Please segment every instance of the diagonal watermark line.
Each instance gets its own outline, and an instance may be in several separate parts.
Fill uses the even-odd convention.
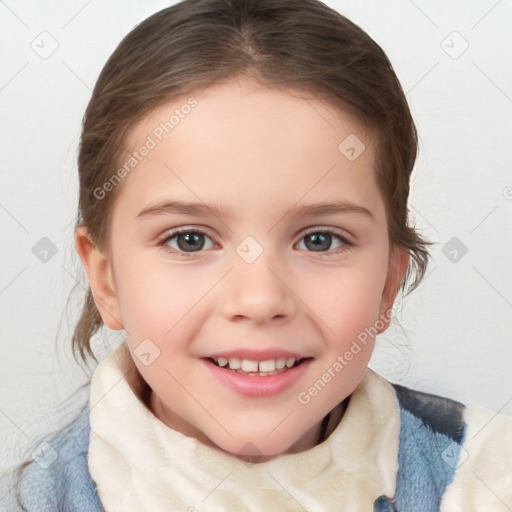
[[[19,74],[29,63],[30,62],[26,62],[8,81],[1,87],[0,88],[0,92]]]
[[[30,28],[29,27],[14,11],[6,4],[4,0],[0,0],[0,4],[4,5],[26,28]]]
[[[235,437],[212,415],[212,414],[189,392],[164,366],[164,371],[175,380],[175,381],[198,405],[217,423],[231,438]]]
[[[65,62],[61,60],[62,64],[81,82],[91,93],[92,91],[92,89],[76,74]]]
[[[291,411],[266,435],[265,438],[268,438],[283,422],[295,411],[293,410]]]
[[[289,89],[295,92],[296,95],[298,96],[309,105],[322,120],[328,124],[331,129],[335,130],[335,128],[310,102],[301,92],[301,91],[293,86],[293,85],[287,78],[283,77],[284,80],[287,84]]]
[[[24,436],[28,438],[29,437],[14,421],[1,409],[0,408],[0,413],[2,413],[6,419],[20,431]]]
[[[305,306],[327,327],[333,335],[337,335],[336,334],[323,320],[323,319],[318,316],[307,304],[303,302],[301,298],[292,290],[288,286],[283,280],[279,278],[279,276],[269,268],[267,264],[266,267],[281,283],[285,285],[290,292]]]
[[[128,335],[132,335],[131,334],[125,326],[110,312],[106,306],[104,301],[103,301],[98,297],[94,297],[94,299],[98,301],[101,305],[103,309]],[[99,308],[96,309],[98,309],[98,313],[100,313]]]
[[[318,185],[332,170],[336,165],[335,163],[334,165],[329,168],[327,172],[322,176],[320,177],[316,183],[312,185],[310,189],[304,193],[302,197],[297,200],[297,201],[288,212],[283,215],[267,232],[268,233],[273,230],[275,226],[281,222],[288,214],[291,211],[303,200],[306,195],[310,193],[312,189]]]
[[[0,294],[1,294],[17,279],[28,267],[28,265],[27,265],[8,283],[1,291],[0,289]]]
[[[324,117],[313,105],[309,100],[298,93],[302,98],[304,101],[308,103],[308,104],[323,121],[334,131],[335,131],[335,127],[329,122],[329,120]]]
[[[93,0],[89,0],[70,18],[61,28],[61,30],[64,29],[84,8]]]
[[[71,479],[67,473],[68,472],[61,472],[62,476],[68,481],[71,487],[75,486],[81,475],[77,474]],[[10,494],[15,489],[19,489],[21,485],[22,481],[18,480],[4,496],[0,498],[0,502]],[[95,501],[94,501],[92,496],[88,493],[86,494],[82,492],[80,496],[82,497],[85,496],[91,505],[95,505]],[[80,456],[86,458],[84,454],[80,454]],[[36,463],[35,462],[34,458],[31,463],[32,464]]]
[[[508,504],[504,502],[502,498],[495,493],[492,488],[473,471],[471,469],[471,471],[476,478],[499,500],[508,510],[512,511],[512,507],[511,509]]]
[[[474,61],[471,61],[474,66],[494,85],[511,103],[512,101],[512,99],[497,85],[495,81],[486,74]]]
[[[214,77],[210,80],[203,82],[200,89],[199,95],[201,94],[213,84],[216,84],[227,83],[221,80],[219,83],[218,78],[223,74],[223,70],[221,70],[217,73],[216,73]]]
[[[267,474],[287,493],[301,508],[303,510],[306,512],[308,511],[303,507],[301,503],[299,503],[296,499],[271,473],[267,470],[266,469]]]
[[[512,403],[512,399],[510,399],[498,410],[490,420],[483,425],[477,433],[476,432],[472,438],[473,439],[485,429],[501,412],[511,401]]]
[[[424,277],[419,284],[417,288],[419,288],[434,272],[437,268],[440,268],[437,266],[433,268],[431,272]]]
[[[410,208],[414,210],[430,227],[437,233],[439,234],[439,231],[427,220],[425,216],[420,213],[416,208],[411,205],[410,204]]]
[[[219,217],[209,208],[207,206],[201,198],[183,181],[170,167],[167,163],[164,163],[164,166],[178,178],[189,191],[197,197],[200,202],[204,204],[212,214],[213,215],[221,222],[222,222],[230,232],[233,232],[233,230]]]
[[[69,222],[61,229],[60,233],[62,233],[67,229],[68,229],[69,226],[75,222],[75,219],[74,218]]]
[[[15,489],[19,489],[21,484],[21,480],[17,480],[12,487],[9,488],[4,495],[0,497],[0,503],[7,497],[13,495],[11,494]],[[64,477],[72,486],[75,485],[80,475],[76,475],[71,479],[68,474],[64,473],[63,474]],[[89,494],[87,494],[87,498],[90,503],[93,504],[95,503]],[[30,464],[35,464],[35,460],[33,457]],[[80,455],[85,458],[84,454]],[[4,412],[1,409],[0,412]],[[23,432],[25,436],[26,434]]]
[[[496,205],[479,223],[469,232],[472,233],[488,218],[499,206],[500,205]]]
[[[127,380],[127,376],[130,372],[134,372],[136,368],[134,365],[131,367],[125,372],[123,374],[118,380],[118,381],[113,384],[94,404],[90,404],[90,411],[110,393],[121,381],[126,380]]]
[[[188,311],[164,334],[164,337],[168,335],[183,319],[185,316],[189,314],[192,309],[196,307],[199,302],[224,278],[228,273],[232,271],[234,267],[232,267],[213,285],[212,285],[210,289],[204,293],[202,297],[200,297],[198,301],[190,307]]]
[[[86,290],[86,288],[83,283],[80,282],[62,265],[61,266],[66,273],[80,286],[82,287],[82,289]]]
[[[0,206],[15,222],[27,233],[29,233],[27,229],[8,211],[1,203]]]
[[[296,93],[302,100],[306,102],[325,123],[333,130],[335,130],[335,127],[316,109],[313,104],[311,104],[309,100],[298,90],[286,79],[284,80],[288,83],[288,87]]]
[[[410,88],[405,94],[407,95],[412,92],[412,90],[418,86],[433,70],[434,69],[438,66],[439,62],[440,61],[438,61]]]
[[[8,488],[3,496],[0,496],[0,504],[1,504],[3,500],[7,498],[8,496],[12,496],[12,493],[14,490],[19,488],[21,484],[21,480],[17,480],[12,487]]]
[[[205,501],[222,483],[226,480],[233,471],[230,471],[219,483],[219,484],[212,489],[201,501],[201,503]]]
[[[439,26],[421,9],[413,0],[409,0],[409,2],[415,6],[436,28],[439,28]]]
[[[490,13],[491,12],[500,4],[502,0],[498,0],[495,5],[488,10],[475,24],[471,29],[472,30],[484,20]]]
[[[512,304],[495,288],[479,271],[473,266],[471,266],[475,272],[480,275],[483,280],[497,293],[508,305],[512,307]]]

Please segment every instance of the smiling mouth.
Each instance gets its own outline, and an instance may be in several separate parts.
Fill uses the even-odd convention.
[[[310,357],[297,359],[293,358],[285,358],[271,359],[263,361],[259,361],[236,358],[227,359],[222,357],[214,358],[209,357],[206,359],[216,366],[228,372],[233,372],[250,376],[272,376],[284,373],[300,365],[305,361],[311,359]]]

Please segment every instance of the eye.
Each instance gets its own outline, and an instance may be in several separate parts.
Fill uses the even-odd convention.
[[[213,247],[213,242],[210,247],[205,247],[205,238],[212,240],[206,234],[206,233],[198,229],[184,228],[177,228],[166,234],[164,238],[158,242],[158,245],[172,250],[169,252],[185,254],[199,252],[203,249],[208,249]]]
[[[299,244],[304,240],[306,241],[304,245],[309,252],[328,252],[332,254],[337,254],[349,249],[352,244],[342,235],[332,230],[321,229],[317,229],[309,231],[304,235]],[[333,249],[329,250],[333,242],[338,241],[338,246]]]
[[[213,248],[214,244],[212,240],[204,231],[194,228],[182,227],[169,231],[157,244],[169,250],[169,252],[189,256],[202,251],[204,249],[209,249]],[[347,250],[353,245],[347,238],[333,230],[316,228],[307,232],[303,236],[298,245],[300,245],[304,239],[307,252],[328,253],[327,255],[337,254]],[[331,248],[333,242],[337,242],[338,246]],[[210,245],[206,244],[205,239],[210,240]]]

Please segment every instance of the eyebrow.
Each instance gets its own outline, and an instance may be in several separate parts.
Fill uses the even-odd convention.
[[[214,215],[218,217],[230,217],[233,215],[231,210],[222,205],[201,203],[193,203],[174,200],[166,200],[145,208],[138,214],[136,218],[141,219],[166,214],[181,214],[193,216],[203,216]],[[333,202],[326,202],[292,207],[285,216],[289,215],[294,216],[322,216],[342,213],[347,214],[357,213],[374,219],[373,213],[365,207],[344,201],[337,201]]]

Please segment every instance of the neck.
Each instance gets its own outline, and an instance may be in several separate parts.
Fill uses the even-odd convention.
[[[299,453],[310,449],[326,440],[337,427],[343,416],[348,403],[349,396],[344,401],[335,406],[322,420],[312,426],[301,438],[285,451],[282,454],[290,454]],[[165,417],[165,412],[161,402],[153,391],[147,386],[142,395],[144,403],[153,414],[158,418]],[[248,456],[236,455],[239,458],[247,462],[254,463],[265,462],[274,458],[281,454],[268,456],[257,455],[257,457],[249,455]],[[197,429],[194,429],[194,433],[193,437],[206,445],[218,448],[210,439]],[[182,431],[177,424],[175,430]],[[190,430],[190,425],[187,424],[187,430]],[[177,418],[173,418],[175,425]]]

